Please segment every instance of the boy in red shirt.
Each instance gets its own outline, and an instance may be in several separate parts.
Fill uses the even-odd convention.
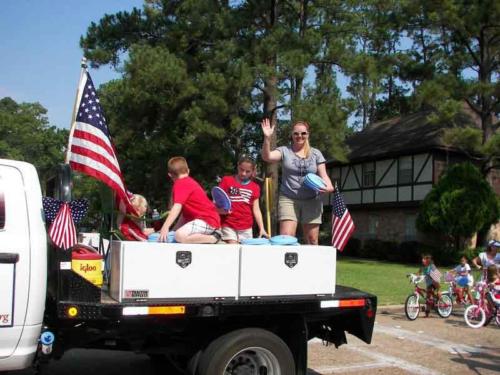
[[[238,162],[237,174],[234,176],[224,176],[219,185],[228,195],[231,201],[231,212],[221,212],[222,228],[222,239],[228,243],[237,243],[244,239],[248,239],[253,237],[252,229],[254,216],[259,229],[259,237],[262,236],[268,237],[264,227],[261,210],[259,205],[260,187],[251,179],[255,172],[255,164],[253,160],[247,157],[241,157]]]
[[[220,217],[214,204],[210,201],[202,187],[195,180],[189,176],[189,167],[184,157],[173,157],[168,162],[168,174],[174,182],[172,191],[173,201],[173,205],[161,229],[160,234],[159,241],[162,242],[166,241],[170,228],[178,217],[181,216],[176,226],[175,240],[180,243],[217,243],[220,239]]]

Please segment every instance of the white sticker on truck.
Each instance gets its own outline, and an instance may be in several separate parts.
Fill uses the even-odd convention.
[[[0,327],[13,327],[14,302],[14,298],[15,264],[0,264]]]
[[[70,270],[72,269],[71,262],[60,262],[60,270]]]

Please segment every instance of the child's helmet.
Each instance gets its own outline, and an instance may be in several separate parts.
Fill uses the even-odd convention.
[[[489,241],[488,244],[489,247],[495,247],[500,248],[500,241],[498,241],[493,239]]]

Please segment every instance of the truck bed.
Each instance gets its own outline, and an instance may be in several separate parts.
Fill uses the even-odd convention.
[[[337,285],[329,272],[335,274],[336,265],[329,256],[336,251],[332,248],[293,246],[264,249],[248,249],[248,268],[253,270],[250,275],[242,276],[247,265],[243,256],[245,248],[234,248],[234,269],[217,268],[217,251],[224,252],[231,251],[229,245],[208,247],[200,251],[194,247],[182,245],[163,247],[159,244],[115,243],[111,249],[121,256],[111,256],[111,278],[100,288],[63,264],[71,261],[71,253],[58,251],[55,263],[57,285],[52,300],[56,318],[68,326],[79,326],[82,322],[87,329],[106,329],[119,323],[120,329],[140,330],[144,324],[169,330],[186,329],[190,327],[221,329],[221,325],[230,327],[241,324],[259,326],[273,322],[302,321],[307,325],[307,336],[320,337],[337,345],[344,343],[345,337],[344,332],[349,332],[369,343],[371,339],[377,304],[376,297],[353,288]],[[203,281],[215,273],[226,273],[224,278],[213,277],[210,294],[204,295],[198,291],[205,291]],[[176,256],[179,252],[190,252],[189,260],[193,262],[182,268]],[[145,264],[159,264],[168,266],[147,268],[139,266],[142,253],[147,254]],[[322,258],[322,251],[327,253],[328,265],[315,266]],[[222,289],[234,291],[221,297],[217,297],[220,284]],[[335,327],[335,338],[328,337],[332,330],[324,327]],[[268,277],[261,277],[266,266]],[[171,282],[171,274],[176,274],[178,278]],[[224,282],[229,282],[233,285],[228,289]],[[322,283],[316,283],[314,278],[320,278]],[[322,275],[317,274],[316,269],[321,269]],[[165,278],[162,272],[170,272]],[[126,259],[134,260],[127,265]],[[129,289],[123,287],[129,282]],[[130,289],[136,293],[126,293]],[[128,280],[126,274],[132,274]]]

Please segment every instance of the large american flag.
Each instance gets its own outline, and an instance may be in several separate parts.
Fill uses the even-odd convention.
[[[78,109],[76,115],[76,119],[70,136],[69,149],[70,154],[69,162],[72,169],[89,175],[103,182],[111,188],[116,194],[121,206],[124,207],[126,212],[135,213],[135,210],[131,204],[127,192],[106,121],[93,83],[89,73],[85,70],[80,85],[80,93]]]
[[[63,202],[60,207],[58,212],[54,220],[49,228],[49,235],[54,244],[58,247],[63,249],[67,249],[71,247],[75,244],[77,240],[76,235],[76,230],[75,225],[73,221],[70,208],[70,204],[67,202]]]
[[[341,195],[337,188],[336,188],[333,194],[333,199],[332,204],[333,208],[332,225],[332,246],[342,252],[355,228],[354,223]]]

